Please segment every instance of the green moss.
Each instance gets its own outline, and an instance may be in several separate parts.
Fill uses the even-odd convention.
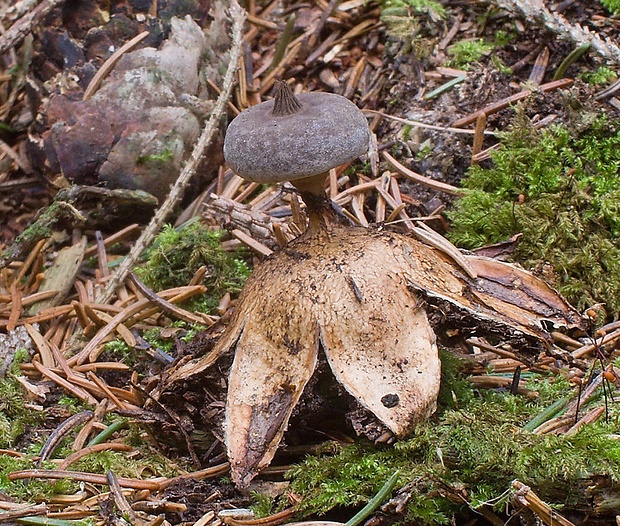
[[[468,66],[472,63],[478,62],[483,56],[488,54],[495,48],[495,44],[482,39],[478,39],[476,40],[466,40],[458,42],[452,45],[447,49],[447,53],[451,58],[447,61],[446,65],[457,68],[468,69]]]
[[[610,12],[614,15],[620,13],[620,0],[601,0],[601,4]]]
[[[405,42],[407,48],[413,50],[419,57],[426,56],[432,49],[432,43],[430,39],[436,32],[435,25],[446,17],[445,9],[441,3],[435,0],[382,0],[380,18],[386,24],[389,34]]]
[[[135,478],[143,478],[149,474],[158,476],[171,477],[179,473],[171,467],[165,458],[156,454],[143,451],[139,454],[134,454],[130,457],[126,452],[110,451],[102,451],[85,456],[73,465],[71,469],[85,472],[105,474],[107,471],[111,471],[116,475],[120,477]],[[139,449],[145,449],[143,440],[141,438],[138,445]]]
[[[554,270],[556,278],[555,287],[579,308],[602,302],[611,316],[617,317],[620,307],[620,179],[620,123],[601,116],[571,132],[566,127],[553,127],[539,132],[523,119],[514,125],[512,131],[503,136],[501,148],[492,153],[493,165],[490,169],[472,165],[462,183],[468,194],[458,201],[449,216],[452,221],[451,240],[461,247],[472,248],[505,240],[518,233],[524,234],[513,256],[519,262],[532,269],[548,263]]]
[[[135,270],[148,286],[158,291],[174,287],[187,285],[197,270],[202,266],[207,266],[207,273],[203,283],[208,289],[207,294],[192,300],[189,308],[204,312],[213,313],[223,295],[227,292],[234,294],[240,291],[250,271],[246,261],[223,250],[219,242],[223,232],[210,229],[196,220],[176,229],[167,225],[158,236],[148,254],[148,261]]]
[[[251,494],[253,502],[251,508],[255,515],[259,518],[266,517],[274,513],[275,506],[276,502],[274,497],[270,495],[261,493],[254,492]]]
[[[598,85],[605,84],[612,81],[615,81],[618,77],[617,73],[605,66],[602,66],[591,72],[585,72],[580,75],[580,78],[586,82],[591,85]]]
[[[35,468],[35,456],[15,457],[0,454],[0,494],[4,494],[9,496],[20,502],[33,502],[48,501],[52,495],[59,494],[71,494],[78,490],[78,484],[68,480],[47,481],[37,479],[10,481],[8,475],[12,472]],[[43,469],[56,469],[56,465],[52,463],[44,463]],[[40,449],[40,443],[36,447]]]
[[[382,16],[393,14],[405,14],[409,16],[414,16],[425,15],[435,19],[443,19],[445,16],[445,9],[442,4],[434,0],[384,0],[382,3]]]
[[[439,411],[433,419],[418,425],[409,439],[398,442],[392,447],[361,443],[350,445],[333,445],[321,455],[310,457],[289,472],[293,490],[302,496],[301,515],[323,514],[334,508],[360,506],[373,496],[395,470],[400,472],[399,486],[407,485],[411,495],[408,505],[408,521],[417,524],[447,524],[478,506],[491,502],[501,510],[510,495],[511,481],[517,479],[533,488],[542,498],[559,507],[585,505],[584,482],[590,475],[610,476],[614,481],[620,480],[620,442],[614,438],[618,423],[618,409],[610,409],[610,423],[600,423],[588,426],[573,436],[538,436],[523,430],[524,425],[559,397],[567,396],[572,389],[566,380],[533,375],[530,381],[540,392],[539,400],[532,400],[500,391],[478,391],[456,376],[455,364],[450,362],[445,370]],[[467,501],[459,500],[456,493],[467,496]]]
[[[137,164],[142,165],[140,164],[157,163],[168,163],[174,158],[174,154],[172,149],[166,149],[159,153],[155,153],[147,155],[141,156],[137,159]]]
[[[15,353],[13,362],[9,368],[5,377],[0,379],[0,448],[8,448],[12,446],[19,437],[23,434],[27,427],[36,424],[40,419],[40,414],[30,409],[25,406],[25,394],[23,389],[16,377],[20,375],[19,364],[29,360],[27,350],[21,349]]]

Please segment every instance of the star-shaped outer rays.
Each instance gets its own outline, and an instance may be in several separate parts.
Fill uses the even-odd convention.
[[[240,298],[233,319],[210,356],[216,356],[235,347],[235,357],[230,374],[226,416],[226,438],[233,480],[240,487],[247,486],[253,477],[272,460],[292,413],[316,367],[319,351],[323,351],[335,377],[356,400],[369,410],[397,436],[405,436],[415,423],[434,413],[440,383],[440,363],[434,334],[425,311],[426,303],[438,298],[469,319],[471,326],[493,324],[505,333],[524,335],[527,340],[544,342],[545,334],[541,320],[572,327],[581,325],[582,319],[559,295],[539,279],[511,265],[471,256],[469,262],[477,275],[468,275],[452,260],[434,248],[403,235],[342,226],[328,221],[320,228],[310,230],[259,266],[248,281]]]
[[[415,422],[428,416],[434,411],[439,388],[440,364],[434,335],[421,304],[408,287],[401,260],[394,258],[389,236],[369,236],[365,231],[334,226],[330,231],[321,231],[314,236],[303,237],[259,267],[246,285],[228,332],[239,334],[238,339],[225,338],[224,347],[237,346],[229,381],[226,426],[228,452],[234,482],[245,487],[254,475],[271,461],[284,432],[293,409],[316,367],[319,348],[323,349],[335,377],[359,402],[370,410],[396,435],[403,436]]]

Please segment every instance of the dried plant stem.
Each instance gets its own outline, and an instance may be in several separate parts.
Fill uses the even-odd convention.
[[[196,171],[201,160],[217,129],[226,107],[231,94],[241,53],[243,38],[242,32],[247,13],[239,5],[236,0],[231,0],[229,11],[232,21],[232,41],[229,64],[223,84],[221,93],[216,102],[212,113],[189,159],[178,178],[172,187],[168,196],[127,256],[110,279],[105,289],[97,299],[98,303],[106,303],[112,296],[117,288],[126,278],[142,252],[152,241],[168,216],[182,195],[183,191]]]
[[[574,43],[579,46],[586,44],[590,44],[591,48],[600,55],[607,60],[620,65],[620,48],[609,39],[603,39],[596,34],[576,24],[570,24],[563,17],[548,10],[542,3],[534,2],[527,0],[496,0],[496,4],[500,7],[511,11],[518,10],[524,15],[526,19],[535,23],[544,25],[549,30]]]

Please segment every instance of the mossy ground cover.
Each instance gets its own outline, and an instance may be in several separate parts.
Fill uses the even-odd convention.
[[[517,116],[511,131],[502,135],[501,148],[493,152],[490,166],[472,166],[462,182],[467,194],[457,202],[450,216],[453,228],[448,237],[459,246],[470,249],[507,240],[516,234],[523,234],[513,254],[514,260],[529,268],[540,269],[547,265],[551,266],[556,287],[579,309],[602,302],[610,317],[617,318],[620,307],[620,123],[604,116],[593,117],[584,112],[579,126],[555,126],[538,131],[523,117]]]
[[[203,283],[208,289],[206,294],[197,299],[193,299],[187,307],[193,310],[208,313],[214,313],[222,296],[227,293],[235,294],[239,292],[250,272],[249,266],[239,254],[225,252],[220,243],[224,231],[210,229],[198,221],[192,221],[177,228],[167,225],[157,237],[148,252],[146,262],[136,269],[136,273],[156,292],[169,288],[187,285],[200,267],[205,266],[207,270]]]
[[[523,427],[556,400],[575,392],[567,380],[557,376],[532,375],[528,384],[541,394],[536,401],[502,391],[476,390],[460,376],[451,359],[444,356],[445,369],[439,410],[434,418],[417,426],[412,436],[391,446],[377,446],[367,442],[328,446],[323,454],[309,457],[289,473],[294,491],[303,496],[300,510],[304,513],[326,513],[335,508],[362,505],[378,491],[381,486],[396,470],[399,474],[399,487],[406,487],[409,493],[406,520],[416,524],[448,524],[457,517],[470,515],[471,510],[483,505],[493,506],[501,514],[511,494],[511,481],[517,479],[529,486],[555,507],[585,508],[583,485],[590,475],[608,477],[617,482],[620,476],[620,444],[614,435],[618,430],[620,413],[610,402],[607,420],[587,427],[572,436],[557,435],[536,435]],[[606,403],[601,395],[596,403]]]

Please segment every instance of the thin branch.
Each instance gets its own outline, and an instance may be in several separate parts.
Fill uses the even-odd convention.
[[[530,21],[544,26],[551,31],[572,42],[578,46],[585,44],[590,44],[592,49],[608,61],[620,64],[620,48],[608,38],[603,39],[595,33],[591,32],[587,29],[575,24],[571,24],[564,18],[560,15],[551,12],[541,3],[530,0],[494,0],[499,7],[512,11],[516,10],[520,11],[525,18]]]
[[[62,3],[65,0],[43,0],[40,4],[13,24],[9,29],[4,32],[0,38],[0,55],[4,53],[15,46],[19,45],[23,40],[32,30],[35,25],[54,8]]]
[[[162,206],[156,213],[128,255],[123,261],[109,281],[104,291],[96,301],[100,303],[106,303],[112,296],[117,287],[126,279],[136,261],[144,250],[153,240],[173,208],[182,196],[183,191],[196,171],[217,129],[230,97],[238,66],[243,42],[243,27],[246,17],[246,13],[239,5],[236,0],[231,0],[229,11],[232,18],[232,42],[228,69],[223,84],[221,93],[216,102],[212,113],[189,159]]]

